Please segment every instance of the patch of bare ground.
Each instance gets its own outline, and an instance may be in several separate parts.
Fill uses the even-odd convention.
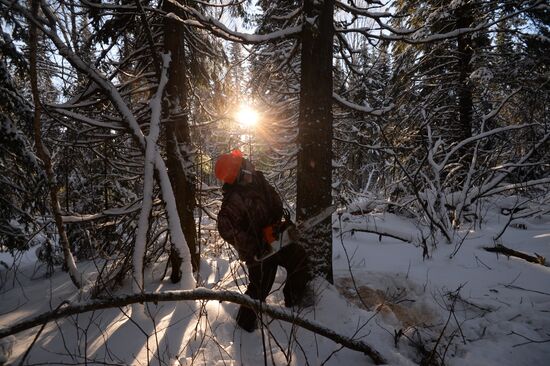
[[[365,285],[359,285],[355,286],[351,278],[342,278],[336,281],[336,286],[340,293],[351,303],[363,309],[370,311],[378,311],[384,320],[390,323],[396,323],[396,319],[404,328],[421,326],[422,327],[435,323],[436,316],[427,306],[420,304],[414,299],[408,297],[409,294],[406,288],[389,289],[385,291],[374,289]]]

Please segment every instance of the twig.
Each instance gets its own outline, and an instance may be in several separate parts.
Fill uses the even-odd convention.
[[[508,285],[504,285],[504,287],[508,288],[517,289],[525,291],[532,292],[536,293],[550,296],[550,293],[548,293],[536,290],[527,289],[522,287],[509,284]]]
[[[344,244],[343,237],[342,226],[342,222],[341,218],[342,214],[338,215],[339,222],[340,236],[339,234],[341,244],[347,259],[348,270],[355,290],[358,297],[365,309],[369,308],[365,302],[359,290],[353,274],[351,262],[347,249]]]
[[[393,234],[382,232],[376,231],[378,230],[362,229],[354,228],[349,231],[352,235],[356,232],[360,232],[371,233],[376,234],[380,236],[385,236],[405,242],[410,243],[412,242],[407,238],[403,238]]]
[[[463,285],[460,285],[457,290],[450,294],[450,298],[453,299],[449,309],[449,315],[445,324],[441,331],[437,340],[430,353],[427,358],[424,358],[422,364],[426,365],[430,365],[435,362],[434,357],[437,353],[437,348],[441,341],[450,322],[453,317],[455,316],[454,311],[456,302],[459,297],[460,290],[462,289]],[[449,347],[447,345],[446,349]],[[456,321],[456,316],[455,319]],[[457,323],[458,325],[458,320]]]
[[[493,269],[487,265],[482,261],[480,260],[478,256],[475,256],[476,262],[480,263],[488,269],[491,270]]]
[[[473,307],[484,312],[492,312],[493,310],[489,308],[483,307],[466,300],[460,296],[461,295],[457,293],[455,294],[453,293],[449,295],[449,296],[454,299],[459,300],[463,303],[465,304]]]
[[[549,343],[550,341],[550,339],[542,340],[534,340],[521,334],[520,334],[513,331],[508,335],[516,335],[521,337],[527,340],[527,342],[525,342],[513,345],[512,348],[522,346],[528,344],[535,343],[540,344],[545,343]]]
[[[24,365],[24,363],[34,345],[37,341],[47,324],[47,322],[44,322],[37,333],[29,347],[28,347],[21,360],[19,364],[20,366]],[[59,310],[62,306],[68,303],[67,301],[63,301],[62,303],[58,305],[56,309],[55,308],[54,313]]]

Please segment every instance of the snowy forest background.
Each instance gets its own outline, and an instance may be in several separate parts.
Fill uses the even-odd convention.
[[[217,156],[239,147],[276,188],[297,222],[334,203],[339,211],[304,241],[319,280],[331,285],[342,279],[337,267],[344,254],[351,274],[353,260],[335,245],[344,245],[342,221],[349,236],[361,232],[370,240],[389,240],[406,246],[422,265],[442,252],[451,272],[472,237],[489,239],[479,244],[515,258],[527,254],[523,247],[533,223],[544,246],[528,253],[539,280],[544,306],[548,311],[548,271],[543,257],[550,254],[548,228],[550,209],[550,102],[549,65],[550,7],[546,1],[470,1],[466,0],[390,1],[206,1],[0,0],[0,232],[2,309],[0,335],[5,341],[5,360],[29,361],[25,352],[13,352],[13,335],[45,321],[14,327],[42,311],[18,314],[11,290],[28,286],[19,274],[25,273],[25,254],[34,253],[28,276],[35,280],[57,277],[75,285],[64,293],[69,303],[55,302],[45,319],[55,319],[59,310],[89,304],[89,310],[146,302],[180,299],[196,300],[215,299],[258,306],[229,286],[209,286],[203,271],[220,258],[236,263],[236,256],[217,234],[215,221],[222,193],[212,171]],[[444,321],[439,327],[396,327],[388,342],[376,346],[388,363],[436,365],[450,363],[449,347],[457,342]],[[260,119],[255,127],[241,126],[233,116],[242,103],[255,107]],[[155,269],[175,283],[172,293],[150,290],[147,273]],[[299,315],[268,308],[268,315],[300,325]],[[400,359],[387,353],[404,338],[411,351]],[[446,310],[453,314],[461,288],[452,288]],[[548,328],[527,341],[542,346],[550,339]],[[370,355],[361,362],[381,362],[376,350],[356,348]],[[160,355],[148,355],[138,363],[169,363]],[[136,316],[144,306],[134,305],[135,322],[147,321]],[[287,364],[307,364],[285,354]],[[360,301],[366,310],[377,315],[379,309]],[[351,343],[354,332],[337,331]],[[118,302],[121,294],[133,294],[126,302]],[[400,257],[400,250],[389,250],[386,255]],[[358,288],[353,274],[347,287]],[[547,310],[537,320],[548,323]],[[400,270],[410,274],[411,261]],[[203,315],[205,305],[191,310]],[[502,240],[513,233],[514,241]],[[201,292],[195,286],[213,289]]]

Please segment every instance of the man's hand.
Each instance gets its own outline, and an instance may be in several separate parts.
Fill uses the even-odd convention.
[[[299,238],[299,234],[297,229],[295,225],[290,223],[280,235],[278,240],[280,240],[283,246],[285,246],[293,242],[297,242]]]
[[[286,230],[286,231],[291,242],[297,242],[299,238],[299,234],[296,225],[292,223]]]

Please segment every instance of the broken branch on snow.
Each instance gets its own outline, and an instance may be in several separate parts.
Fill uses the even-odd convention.
[[[503,254],[509,257],[511,256],[526,260],[526,261],[542,265],[546,265],[546,258],[534,252],[535,256],[534,256],[508,248],[500,244],[495,245],[497,246],[491,247],[484,247],[485,251]]]

